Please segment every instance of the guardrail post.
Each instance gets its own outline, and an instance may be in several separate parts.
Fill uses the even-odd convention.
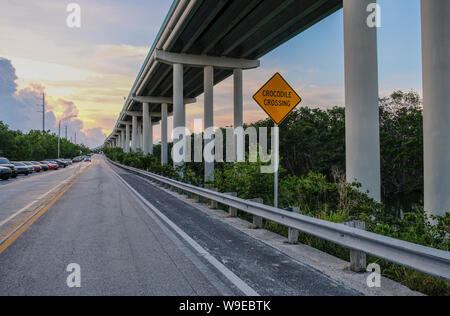
[[[298,230],[291,228],[289,228],[288,231],[288,243],[291,244],[298,244],[299,232]],[[293,213],[300,214],[300,208],[298,207],[291,207]]]
[[[237,209],[233,207],[230,206],[229,209],[229,216],[232,217],[237,217]],[[226,193],[224,194],[232,196],[237,197],[237,192],[228,192],[230,193]]]
[[[198,195],[198,203],[203,203],[203,197],[200,195]],[[203,185],[201,184],[198,186],[201,188],[203,188]]]
[[[263,218],[258,216],[253,215],[253,225],[255,229],[263,228]],[[263,204],[263,199],[261,198],[254,198],[256,199],[251,199],[248,201],[259,203],[259,204]]]
[[[363,252],[355,250],[350,249],[350,270],[354,272],[365,272],[367,268],[366,258],[366,254]],[[352,221],[350,222],[344,223],[344,225],[355,228],[363,230],[366,230],[366,227],[365,222],[361,221]]]
[[[218,207],[218,203],[216,201],[212,200],[210,200],[210,208],[213,209],[217,209]],[[216,188],[212,188],[209,190],[213,191],[218,192],[218,189]]]
[[[189,191],[187,191],[187,195],[188,199],[191,199],[192,197],[192,193]],[[190,185],[192,185],[192,183],[190,182],[187,183]]]
[[[181,188],[176,188],[177,193],[181,195],[185,194],[184,193],[183,189]],[[180,182],[184,183],[184,182],[182,179]]]

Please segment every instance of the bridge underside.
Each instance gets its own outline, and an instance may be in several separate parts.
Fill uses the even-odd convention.
[[[207,0],[200,1],[196,8],[187,19],[183,30],[176,39],[169,44],[166,51],[180,53],[249,59],[258,59],[342,7],[342,0],[289,0],[285,1],[271,0],[260,0],[244,1],[240,0],[224,1]],[[142,95],[171,97],[173,92],[173,74],[171,65],[159,63],[148,81],[143,84]],[[184,70],[184,97],[193,98],[203,93],[203,69],[186,66]],[[232,75],[233,71],[229,69],[216,70],[214,74],[214,85]],[[131,110],[141,110],[141,104],[134,103]]]
[[[113,132],[104,143],[109,147],[119,146],[129,151],[130,139],[133,152],[143,146],[143,153],[152,153],[153,141],[152,124],[161,121],[163,164],[167,163],[167,116],[173,111],[173,129],[184,128],[186,123],[186,98],[192,99],[205,92],[204,105],[204,130],[214,127],[214,85],[233,74],[233,128],[243,127],[243,82],[242,71],[259,66],[258,59],[321,20],[343,7],[345,72],[346,124],[346,175],[348,181],[362,183],[361,191],[366,192],[378,202],[381,198],[380,147],[379,126],[378,45],[376,24],[370,23],[368,17],[377,17],[378,7],[373,0],[175,0],[159,34],[139,74]],[[447,122],[450,118],[447,83],[450,79],[450,68],[448,63],[450,30],[448,23],[450,5],[448,0],[421,0],[421,7],[424,128],[425,209],[431,215],[445,215],[450,208],[450,166],[448,158],[450,154],[449,129]],[[131,96],[162,98],[152,100],[169,100],[162,105],[136,102]],[[213,163],[205,162],[205,180],[209,179],[214,167]],[[129,114],[143,112],[142,116]],[[374,12],[368,15],[372,7]]]

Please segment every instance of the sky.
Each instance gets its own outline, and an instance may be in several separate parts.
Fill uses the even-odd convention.
[[[42,128],[42,113],[37,112],[44,92],[47,100],[46,128],[56,132],[59,119],[63,121],[63,129],[67,124],[69,139],[77,132],[77,140],[91,147],[102,144],[105,137],[110,133],[149,50],[163,22],[172,2],[171,0],[76,0],[81,8],[81,28],[68,28],[66,22],[67,17],[66,6],[73,1],[55,0],[1,0],[0,5],[0,120],[8,124],[11,128],[26,131]],[[247,124],[267,117],[252,99],[252,95],[276,72],[280,72],[303,99],[302,106],[326,108],[344,105],[344,70],[343,15],[340,10],[273,51],[261,59],[261,68],[244,72],[244,119]],[[378,30],[378,44],[380,96],[385,96],[396,90],[415,90],[421,94],[422,88],[421,59],[420,0],[377,0],[381,8],[381,26]],[[231,126],[232,122],[232,79],[230,78],[215,87],[215,127]],[[198,103],[187,107],[187,120],[192,128],[194,119],[201,119],[203,97],[199,96]],[[160,136],[160,128],[156,125],[154,133],[157,142]]]

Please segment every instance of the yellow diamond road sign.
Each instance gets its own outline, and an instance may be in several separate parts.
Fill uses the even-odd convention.
[[[290,86],[278,72],[253,96],[254,99],[277,125],[281,124],[284,120],[295,108],[302,100],[300,97]]]

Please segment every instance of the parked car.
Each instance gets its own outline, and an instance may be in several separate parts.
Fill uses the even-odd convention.
[[[72,161],[68,159],[59,159],[62,161],[68,166],[72,165]]]
[[[74,163],[78,163],[83,161],[83,157],[77,156],[79,157],[75,157],[73,160]]]
[[[59,159],[47,159],[44,161],[50,161],[48,162],[59,164],[57,165],[61,168],[65,168],[69,165],[68,164]]]
[[[36,172],[35,169],[31,163],[27,162],[22,162],[27,168],[28,166],[28,168],[30,172],[31,175],[33,173]]]
[[[58,166],[58,168],[62,167],[61,163],[59,163],[55,160],[45,160],[50,163]]]
[[[8,167],[1,167],[0,165],[0,179],[5,180],[9,180],[12,174],[12,170]]]
[[[12,178],[16,178],[18,174],[17,173],[13,164],[6,158],[1,157],[0,160],[0,165],[1,167],[5,167],[10,168],[12,172],[11,177]]]
[[[86,162],[91,162],[91,157],[87,156],[84,160]]]
[[[58,159],[56,160],[59,164],[60,162],[63,166],[63,168],[65,168],[69,166],[69,164],[63,159]]]
[[[22,174],[27,176],[31,173],[34,171],[31,171],[30,166],[28,166],[21,162],[13,162],[17,174]]]
[[[42,171],[42,168],[40,164],[38,163],[33,162],[29,162],[33,167],[35,172],[39,173],[40,172]]]
[[[41,167],[42,171],[48,171],[49,169],[50,168],[46,165],[39,162],[31,162],[35,165],[37,165]]]
[[[65,161],[69,164],[67,165],[72,165],[73,163],[71,159],[64,159],[64,161]]]
[[[38,166],[33,164],[32,162],[22,162],[26,165],[31,167],[33,171],[33,172],[37,173],[41,171],[41,167]]]
[[[55,163],[52,163],[48,161],[41,161],[41,164],[46,165],[49,169],[50,170],[57,170],[59,169],[59,165]]]

